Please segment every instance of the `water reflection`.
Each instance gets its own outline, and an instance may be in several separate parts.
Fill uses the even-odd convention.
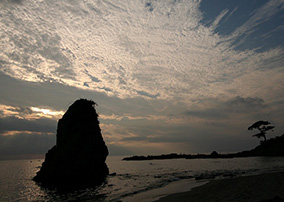
[[[184,179],[195,181],[195,177],[202,176],[209,177],[207,176],[227,177],[239,175],[248,175],[269,172],[277,172],[284,171],[284,157],[259,157],[228,159],[198,159],[188,160],[184,159],[174,160],[162,160],[131,162],[121,161],[121,157],[109,157],[107,161],[111,173],[116,172],[117,174],[113,176],[108,176],[105,182],[101,186],[77,187],[72,189],[45,187],[38,186],[32,179],[41,165],[42,161],[34,160],[28,160],[6,161],[0,161],[0,201],[63,201],[78,200],[91,201],[96,200],[101,201],[120,200],[126,197],[165,186],[170,183]]]

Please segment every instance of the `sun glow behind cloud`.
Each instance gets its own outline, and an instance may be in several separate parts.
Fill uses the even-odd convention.
[[[0,118],[11,117],[11,116],[14,117],[21,119],[25,119],[29,120],[36,119],[44,118],[55,119],[59,119],[63,116],[64,112],[62,111],[57,111],[50,109],[35,107],[20,107],[16,106],[0,105]]]
[[[50,109],[39,108],[35,107],[31,107],[31,110],[36,113],[36,115],[40,116],[38,117],[54,118],[59,118],[63,116],[64,112],[62,111],[53,111]]]

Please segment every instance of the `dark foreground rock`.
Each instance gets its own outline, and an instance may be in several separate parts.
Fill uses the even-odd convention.
[[[89,100],[81,99],[74,102],[63,116],[58,123],[56,145],[49,150],[47,154],[40,170],[33,179],[42,184],[50,184],[54,185],[65,184],[69,185],[86,183],[91,184],[99,184],[104,181],[105,177],[109,174],[109,171],[105,161],[108,154],[108,150],[102,137],[98,119],[98,115],[94,107],[95,103]]]

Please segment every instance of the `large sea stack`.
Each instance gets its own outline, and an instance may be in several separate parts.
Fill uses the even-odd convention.
[[[84,99],[79,99],[72,104],[67,111],[59,121],[58,123],[56,141],[56,145],[51,148],[46,155],[41,168],[34,178],[35,181],[44,184],[50,184],[54,185],[59,184],[83,184],[87,183],[98,184],[102,182],[109,173],[109,171],[105,161],[108,154],[108,150],[102,137],[97,114],[95,108],[95,102]]]

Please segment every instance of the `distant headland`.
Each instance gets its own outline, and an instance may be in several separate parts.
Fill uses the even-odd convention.
[[[158,155],[138,156],[136,156],[126,157],[121,160],[131,161],[132,160],[138,161],[139,160],[153,160],[174,159],[198,159],[229,158],[245,157],[266,156],[284,156],[284,133],[282,136],[278,136],[269,140],[261,142],[261,144],[252,150],[226,154],[221,154],[215,151],[214,151],[210,154],[197,154],[193,155],[191,154],[179,154],[175,153]]]

